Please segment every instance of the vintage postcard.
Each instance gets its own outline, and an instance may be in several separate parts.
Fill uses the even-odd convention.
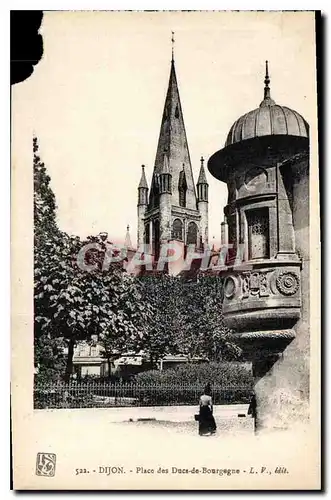
[[[320,382],[320,253],[316,48],[316,16],[315,12],[101,11],[44,11],[22,19],[34,29],[34,43],[12,47],[11,141],[12,177],[12,367],[13,481],[15,490],[317,490],[321,489]],[[19,11],[11,22],[19,22]]]

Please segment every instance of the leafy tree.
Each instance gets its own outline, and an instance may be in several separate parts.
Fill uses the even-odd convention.
[[[150,307],[142,301],[139,284],[134,278],[123,270],[122,262],[113,262],[107,265],[107,258],[111,250],[111,243],[102,241],[99,237],[89,237],[85,244],[96,244],[97,248],[93,248],[87,254],[87,260],[90,265],[95,265],[94,269],[82,276],[89,291],[88,297],[92,304],[93,321],[91,332],[98,337],[98,341],[102,348],[102,355],[107,360],[109,378],[111,374],[111,363],[125,352],[138,353],[142,347],[143,329],[150,316]]]
[[[48,309],[49,286],[47,280],[53,268],[59,266],[62,243],[62,235],[57,226],[56,219],[56,208],[55,197],[50,185],[50,178],[47,174],[45,166],[39,156],[37,139],[33,138],[34,166],[34,311],[35,315],[34,330],[34,350],[35,366],[40,379],[56,379],[63,368],[63,343],[58,339],[54,339],[51,328],[51,316]],[[41,293],[44,288],[46,293]]]
[[[53,338],[49,335],[36,335],[34,346],[35,358],[37,360],[37,364],[35,378],[38,382],[56,381],[60,379],[65,369],[66,363],[66,358],[64,352],[65,345],[62,338]]]
[[[168,354],[178,354],[178,338],[183,327],[182,322],[184,318],[179,312],[181,298],[182,288],[180,280],[176,277],[163,274],[147,274],[139,278],[142,299],[146,307],[149,307],[147,320],[144,325],[143,332],[143,351],[149,355],[151,365],[156,366],[157,361]]]
[[[205,357],[211,361],[230,360],[240,359],[241,350],[233,341],[231,337],[231,331],[225,326],[222,311],[223,280],[218,276],[212,276],[200,274],[197,279],[188,282],[182,281],[182,297],[180,314],[185,317],[185,321],[182,321],[183,328],[179,337],[180,351],[187,354],[191,357]]]
[[[134,278],[123,271],[122,263],[112,263],[106,267],[109,245],[102,236],[90,236],[84,242],[78,236],[69,236],[57,227],[55,197],[50,185],[50,179],[38,154],[38,143],[34,138],[34,213],[35,231],[34,238],[35,278],[34,295],[35,317],[35,365],[45,372],[46,368],[53,378],[63,366],[63,345],[68,351],[64,376],[68,380],[72,372],[74,348],[77,343],[97,337],[109,366],[114,358],[126,352],[136,353],[143,349],[149,355],[152,366],[166,354],[186,353],[190,357],[199,356],[214,360],[236,358],[239,353],[231,341],[229,334],[222,321],[221,303],[222,285],[220,278],[204,276],[189,282],[180,277],[174,277],[164,274]],[[80,259],[82,248],[85,255]]]
[[[184,277],[174,277],[163,274],[158,275],[144,276],[139,279],[141,283],[143,300],[151,307],[152,313],[144,329],[144,351],[149,354],[153,365],[166,354],[186,354],[189,359],[199,357],[213,361],[239,359],[241,351],[231,339],[231,333],[225,326],[222,313],[222,300],[223,284],[221,279],[217,276],[207,276],[201,275],[193,279],[188,280]]]
[[[140,348],[141,329],[137,326],[144,323],[143,316],[144,308],[140,298],[136,284],[132,277],[124,273],[121,264],[113,263],[109,266],[104,267],[107,247],[100,236],[90,236],[84,242],[78,237],[69,236],[58,230],[55,217],[55,197],[49,186],[50,180],[40,159],[35,154],[35,176],[37,180],[35,184],[35,342],[40,348],[35,350],[38,365],[46,363],[45,355],[50,351],[46,344],[59,345],[59,339],[63,339],[68,351],[64,377],[67,381],[72,373],[74,349],[77,343],[97,337],[104,350],[104,354],[110,365],[110,360],[124,350]],[[84,254],[80,257],[82,249]]]

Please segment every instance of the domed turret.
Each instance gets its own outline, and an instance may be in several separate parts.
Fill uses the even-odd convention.
[[[249,112],[238,119],[231,128],[224,146],[228,146],[241,141],[257,137],[273,135],[286,135],[303,137],[308,138],[309,134],[308,124],[300,114],[293,110],[287,107],[274,104],[263,106],[261,102],[260,107],[254,110]]]
[[[308,394],[309,384],[298,382],[296,360],[306,360],[309,343],[309,261],[309,202],[310,197],[309,174],[309,126],[300,114],[286,107],[277,105],[270,97],[268,65],[266,64],[264,97],[259,107],[239,118],[230,129],[225,146],[211,156],[208,162],[208,168],[212,175],[227,184],[228,198],[224,211],[225,221],[222,225],[222,252],[228,250],[225,265],[220,273],[224,278],[222,304],[222,312],[225,325],[231,330],[232,340],[241,347],[243,360],[252,361],[252,370],[255,381],[256,405],[256,428],[273,427],[275,412],[281,414],[283,406],[274,403],[271,388],[276,388],[294,395],[300,385],[300,394]],[[293,403],[290,410],[293,415],[298,411]]]
[[[309,138],[309,128],[308,124],[300,114],[293,110],[287,107],[278,105],[271,99],[269,86],[270,80],[268,70],[268,61],[266,61],[266,70],[264,94],[264,98],[259,107],[241,116],[232,126],[226,140],[225,147],[241,141],[257,137],[273,135],[286,135],[304,137]]]
[[[299,113],[285,106],[277,105],[270,95],[268,61],[266,61],[266,73],[264,83],[264,97],[258,108],[248,112],[235,121],[228,134],[224,148],[215,153],[208,161],[208,168],[213,176],[225,182],[231,169],[236,168],[236,164],[240,163],[244,156],[247,162],[252,154],[255,159],[264,156],[268,151],[268,155],[276,153],[281,162],[283,155],[295,154],[303,149],[307,149],[309,142],[309,125]]]

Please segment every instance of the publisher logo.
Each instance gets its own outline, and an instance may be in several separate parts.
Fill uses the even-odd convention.
[[[36,468],[36,475],[40,476],[44,476],[53,477],[55,474],[56,455],[52,453],[38,453],[37,455]]]

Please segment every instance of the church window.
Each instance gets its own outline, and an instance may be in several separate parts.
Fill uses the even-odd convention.
[[[262,208],[258,209],[251,210],[247,212],[248,234],[248,241],[249,259],[256,259],[269,258],[269,213],[268,208]]]
[[[153,252],[154,256],[158,257],[160,246],[160,228],[159,221],[157,218],[153,223],[153,239],[152,244]]]
[[[179,192],[179,205],[182,207],[186,207],[186,190],[184,189],[180,189]]]
[[[150,243],[150,224],[148,223],[146,224],[145,225],[145,243],[148,244]]]
[[[159,181],[158,176],[154,174],[152,182],[150,198],[150,208],[154,208],[159,206]]]
[[[180,173],[179,178],[179,187],[178,185],[179,193],[179,206],[184,207],[186,207],[186,197],[187,187],[186,178],[184,170],[183,169]]]
[[[178,120],[179,116],[179,108],[177,103],[175,110],[175,116]]]
[[[187,240],[187,244],[192,244],[197,245],[197,241],[198,229],[196,223],[192,222],[191,221],[188,225]]]
[[[180,219],[176,219],[173,221],[172,234],[172,239],[181,240],[183,240],[183,224],[181,220]]]

